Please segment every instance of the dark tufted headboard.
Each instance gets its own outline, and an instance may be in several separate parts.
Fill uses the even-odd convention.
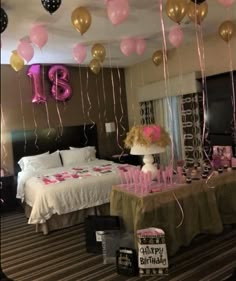
[[[12,138],[13,151],[14,163],[14,172],[15,176],[20,170],[20,166],[16,163],[24,156],[35,155],[43,153],[47,151],[53,152],[57,150],[69,149],[69,146],[78,147],[91,146],[95,146],[97,151],[97,157],[99,157],[98,145],[97,134],[97,128],[95,124],[85,124],[87,125],[73,126],[63,127],[63,131],[61,128],[49,128],[33,130],[16,130],[11,132]]]

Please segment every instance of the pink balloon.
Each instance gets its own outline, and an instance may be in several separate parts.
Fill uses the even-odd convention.
[[[113,25],[117,25],[123,22],[129,15],[129,9],[130,11],[128,0],[109,0],[106,2],[107,8],[107,13],[108,17],[112,23]]]
[[[234,2],[236,0],[218,0],[219,3],[226,7],[230,7]]]
[[[76,44],[73,49],[73,56],[76,61],[80,64],[84,61],[87,55],[87,50],[85,46],[81,44]]]
[[[31,65],[28,70],[27,75],[31,78],[32,82],[33,92],[32,103],[45,103],[47,99],[43,92],[42,85],[41,76],[41,72],[40,65],[38,64],[36,65]]]
[[[69,78],[69,72],[67,68],[65,66],[61,65],[54,65],[49,69],[48,76],[51,81],[52,81],[53,85],[51,89],[51,93],[53,98],[56,100],[61,101],[65,101],[69,99],[72,95],[72,89],[68,82]]]
[[[136,49],[136,44],[135,40],[131,38],[126,38],[128,39],[122,39],[120,45],[121,52],[126,56],[129,56],[133,51],[134,53],[135,47]]]
[[[27,61],[27,63],[33,58],[34,54],[34,50],[32,46],[29,42],[25,41],[20,41],[19,45],[18,43],[17,51],[18,55],[23,59]]]
[[[30,34],[30,38],[31,42],[40,48],[40,49],[47,43],[48,39],[48,35],[47,31],[43,26],[39,25],[36,25],[31,29]]]
[[[183,40],[184,36],[183,32],[180,26],[178,25],[174,25],[176,26],[172,26],[169,31],[168,38],[170,43],[176,48],[178,48],[181,44]]]
[[[136,42],[136,53],[139,55],[141,55],[145,52],[146,48],[146,41],[144,39],[140,38],[141,39],[137,39]]]

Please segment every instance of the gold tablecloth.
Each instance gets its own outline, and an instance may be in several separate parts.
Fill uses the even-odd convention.
[[[226,172],[221,175],[211,177],[206,185],[206,180],[195,181],[191,184],[178,186],[172,189],[156,193],[152,193],[142,197],[137,196],[133,193],[128,192],[123,188],[119,186],[114,186],[111,195],[111,215],[117,215],[121,217],[126,231],[133,232],[136,238],[136,230],[148,227],[156,227],[161,228],[165,231],[167,244],[168,254],[173,256],[182,245],[187,246],[196,235],[202,233],[220,233],[223,229],[223,223],[236,223],[236,172]],[[184,212],[184,217],[181,213],[181,210],[176,199],[177,198]]]

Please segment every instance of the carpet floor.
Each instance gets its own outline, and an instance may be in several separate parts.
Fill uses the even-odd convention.
[[[156,281],[160,280],[165,281],[221,281],[228,280],[236,266],[236,226],[227,226],[221,235],[201,235],[195,238],[189,247],[183,248],[173,257],[169,258],[169,272],[168,276],[133,277],[126,277],[117,274],[115,265],[104,265],[102,255],[95,255],[86,252],[84,225],[80,224],[66,229],[55,231],[45,236],[40,233],[35,233],[33,225],[27,225],[27,221],[23,213],[19,211],[1,214],[1,266],[4,272],[7,276],[15,281],[123,281]]]

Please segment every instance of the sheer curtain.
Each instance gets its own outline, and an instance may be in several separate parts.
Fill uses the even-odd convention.
[[[181,160],[184,159],[184,148],[183,133],[181,115],[181,96],[170,97],[161,99],[153,100],[154,117],[155,123],[160,125],[165,128],[167,132],[169,132],[173,142],[173,161],[174,167],[177,160]],[[166,152],[160,154],[160,164],[165,166],[169,164],[172,159],[172,144],[166,150]]]

